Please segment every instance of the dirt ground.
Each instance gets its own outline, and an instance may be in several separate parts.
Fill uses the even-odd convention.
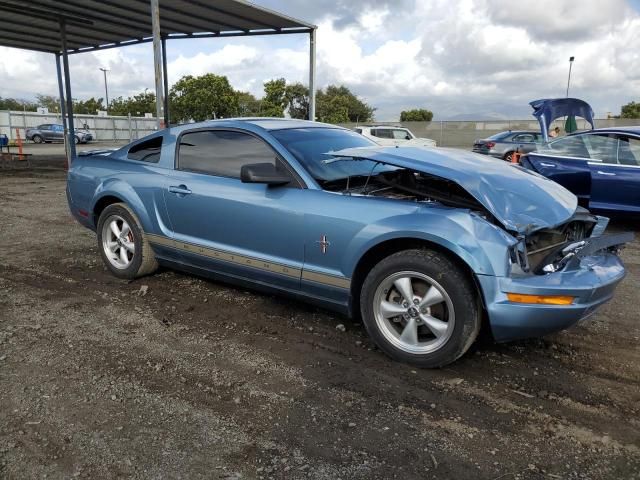
[[[0,478],[128,478],[445,479],[640,479],[640,315],[639,310],[640,240],[622,252],[629,271],[614,300],[584,325],[546,338],[501,345],[485,340],[455,364],[440,370],[419,370],[389,360],[369,342],[360,324],[313,307],[166,270],[132,283],[115,279],[102,265],[93,233],[77,225],[67,212],[64,172],[57,167],[0,172]],[[615,221],[615,230],[640,229],[637,221]]]

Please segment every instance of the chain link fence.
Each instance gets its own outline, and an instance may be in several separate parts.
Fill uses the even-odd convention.
[[[77,130],[85,125],[94,135],[96,141],[109,141],[122,142],[141,138],[156,130],[156,117],[107,116],[89,115],[74,115],[74,124]],[[17,130],[21,139],[25,139],[25,129],[36,127],[43,124],[63,124],[60,115],[55,113],[43,114],[35,112],[7,111],[0,111],[0,135],[5,134],[14,142],[17,138]]]

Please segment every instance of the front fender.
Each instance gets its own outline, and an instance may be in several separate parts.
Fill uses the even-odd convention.
[[[508,248],[517,243],[516,239],[509,235],[503,230],[480,217],[467,211],[452,209],[447,215],[443,215],[441,210],[437,213],[423,209],[419,213],[386,218],[381,222],[369,225],[360,231],[348,245],[343,268],[343,272],[350,272],[352,276],[360,259],[370,250],[387,241],[402,239],[416,239],[433,243],[451,252],[467,264],[474,273],[481,275],[505,276],[508,272]]]

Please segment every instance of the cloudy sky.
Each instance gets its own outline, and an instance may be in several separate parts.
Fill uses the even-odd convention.
[[[569,56],[575,55],[570,94],[588,100],[600,118],[608,112],[619,113],[621,105],[633,100],[640,101],[640,0],[343,0],[255,0],[256,4],[271,8],[318,25],[318,86],[335,83],[345,85],[375,107],[377,120],[397,120],[402,109],[421,107],[433,110],[437,119],[460,118],[525,118],[529,116],[528,102],[536,98],[565,96]],[[168,43],[169,83],[186,74],[198,75],[210,72],[227,75],[235,88],[261,95],[263,81],[283,76],[291,82],[308,80],[308,35],[286,35],[281,36],[220,39],[176,40]],[[130,95],[153,87],[152,46],[147,44],[70,56],[74,97],[83,98],[104,95],[101,65],[109,68],[110,97]],[[0,58],[12,60],[0,62],[0,96],[33,99],[36,93],[57,95],[54,56],[0,47]]]

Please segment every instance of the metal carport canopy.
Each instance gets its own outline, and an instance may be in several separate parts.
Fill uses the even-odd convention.
[[[162,118],[168,123],[166,40],[174,39],[293,34],[307,33],[310,37],[309,118],[315,120],[315,38],[316,26],[241,0],[27,0],[0,0],[0,46],[5,46],[55,54],[62,114],[66,117],[65,128],[67,140],[74,137],[71,89],[67,55],[150,42],[154,42],[154,57],[158,122]],[[69,157],[75,156],[75,145],[68,141]]]

